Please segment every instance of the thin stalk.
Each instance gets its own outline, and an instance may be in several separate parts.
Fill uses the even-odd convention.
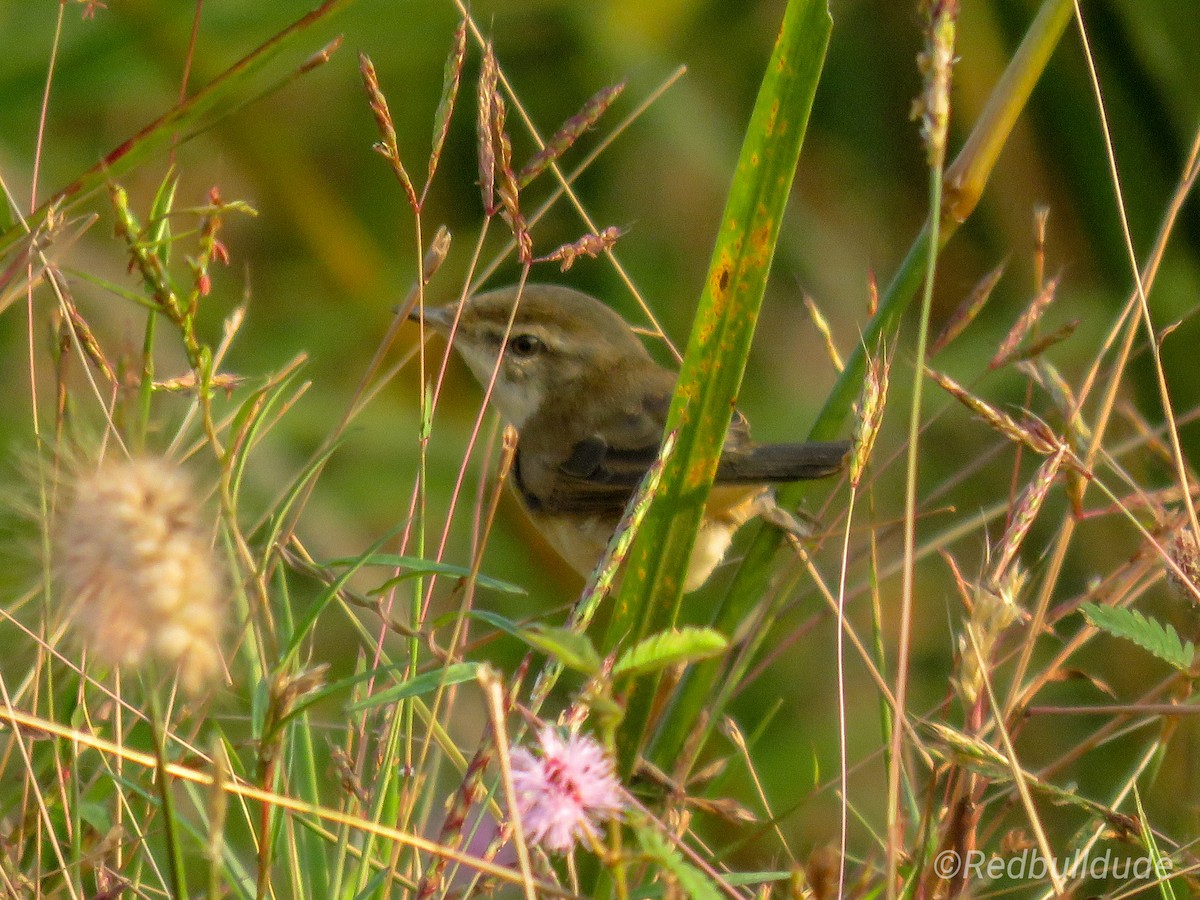
[[[921,101],[923,108],[922,129],[928,150],[929,166],[929,219],[928,252],[918,325],[912,393],[909,414],[905,482],[902,583],[897,655],[894,718],[896,723],[904,722],[907,696],[916,564],[917,486],[922,404],[929,325],[939,243],[943,189],[949,109],[950,67],[952,62],[957,12],[957,3],[947,2],[930,11],[929,40],[925,57],[927,86]],[[886,816],[886,885],[889,899],[897,897],[897,877],[901,847],[900,796],[904,728],[893,728],[889,750]]]
[[[171,791],[171,776],[166,747],[167,728],[165,716],[158,691],[152,682],[157,680],[152,677],[145,680],[144,684],[151,703],[151,715],[150,722],[153,735],[156,783],[159,794],[164,825],[164,834],[168,852],[169,874],[171,882],[169,889],[177,900],[185,900],[189,897],[183,859],[182,836]]]

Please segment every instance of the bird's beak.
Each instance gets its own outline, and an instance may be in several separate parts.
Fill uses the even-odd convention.
[[[411,322],[423,322],[426,326],[442,334],[448,333],[454,320],[457,308],[455,303],[438,307],[425,306],[423,316],[420,307],[415,306],[409,313],[407,317]]]

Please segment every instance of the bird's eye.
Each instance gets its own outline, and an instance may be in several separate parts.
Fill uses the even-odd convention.
[[[545,349],[545,343],[533,334],[519,334],[512,337],[508,343],[508,351],[518,357],[526,358],[534,356]]]

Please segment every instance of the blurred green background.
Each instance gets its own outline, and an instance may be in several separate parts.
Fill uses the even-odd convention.
[[[250,478],[265,500],[282,486],[333,427],[415,275],[414,226],[401,190],[371,145],[378,137],[356,70],[359,50],[373,59],[396,121],[403,157],[418,183],[422,180],[444,63],[458,15],[449,0],[362,0],[317,29],[291,66],[338,33],[346,42],[329,63],[223,120],[177,150],[181,205],[202,203],[210,185],[257,208],[258,218],[231,216],[223,235],[233,257],[208,302],[209,333],[216,341],[222,318],[247,295],[250,316],[225,368],[256,377],[306,351],[312,388],[261,449]],[[471,11],[493,39],[499,63],[543,137],[551,133],[600,87],[625,79],[627,90],[597,129],[567,155],[568,169],[681,64],[688,73],[620,136],[575,185],[596,223],[627,228],[616,253],[676,343],[685,342],[744,126],[785,4],[780,0],[660,0],[477,2]],[[870,279],[885,285],[924,220],[928,175],[909,105],[920,89],[915,57],[922,41],[915,4],[892,0],[832,0],[833,35],[741,402],[760,439],[792,439],[804,435],[835,374],[800,299],[809,292],[829,319],[842,352],[850,351],[866,318]],[[1078,384],[1132,284],[1078,33],[1070,28],[1002,157],[979,209],[941,258],[934,330],[985,272],[1007,257],[1008,271],[982,317],[937,365],[972,383],[1032,294],[1032,224],[1035,207],[1049,207],[1048,271],[1064,278],[1047,330],[1078,317],[1080,330],[1051,356],[1070,383]],[[1191,1],[1095,0],[1083,5],[1104,91],[1134,244],[1141,256],[1149,246],[1200,118],[1200,17]],[[195,5],[179,0],[115,0],[89,22],[67,4],[50,100],[36,196],[44,199],[169,107],[177,98]],[[406,515],[416,469],[420,377],[414,363],[360,416],[321,482],[299,531],[318,558],[355,553]],[[768,788],[784,809],[835,766],[832,628],[802,580],[795,609],[779,632],[796,639],[741,699],[738,713],[751,722],[785,699],[760,758]],[[38,119],[59,4],[0,0],[0,173],[22,210],[28,210]],[[457,293],[483,220],[476,180],[474,91],[479,49],[470,41],[460,103],[424,219],[427,238],[443,222],[455,236],[451,255],[430,289],[433,300]],[[925,494],[940,490],[927,525],[932,535],[1006,496],[1011,455],[960,482],[950,480],[997,439],[955,408],[929,429],[922,452]],[[1158,326],[1185,319],[1162,345],[1178,412],[1192,410],[1200,393],[1192,313],[1200,283],[1200,213],[1194,200],[1186,206],[1151,300]],[[962,141],[1037,6],[1026,0],[963,3],[954,91],[954,148]],[[561,607],[581,583],[538,543],[506,500],[483,570],[530,586],[531,598],[489,597],[483,602],[514,618]],[[198,87],[312,7],[312,0],[208,0],[203,7],[191,84]],[[958,604],[936,559],[922,578],[913,707],[923,710],[944,698]],[[430,541],[435,544],[480,391],[455,363],[430,443]],[[25,315],[15,306],[0,316],[1,449],[11,454],[31,447]],[[913,345],[906,333],[897,356],[891,412],[880,446],[876,517],[898,519],[900,489],[894,466]],[[1063,588],[1080,587],[1138,546],[1129,527],[1102,520],[1087,527]],[[132,352],[140,345],[144,314],[127,303],[80,284],[76,297],[106,346]],[[101,220],[64,260],[132,287],[105,199],[94,199]],[[583,259],[565,276],[546,264],[534,276],[592,290],[633,318],[637,307],[607,262]],[[879,741],[875,697],[860,667],[852,662],[852,730],[851,760]],[[584,233],[579,217],[562,201],[533,229],[536,251],[542,254]],[[815,843],[835,835],[834,798],[788,822]],[[1126,396],[1153,423],[1162,417],[1143,353]],[[978,382],[980,392],[1002,405],[1024,403],[1024,381],[1010,370]],[[475,474],[452,530],[448,560],[467,564]],[[165,158],[123,180],[143,215],[166,168]],[[1127,697],[1156,672],[1140,657],[1108,676],[1116,693]],[[951,548],[969,574],[984,554],[983,536],[977,530]],[[1168,483],[1167,467],[1148,463],[1132,471],[1148,488]],[[1193,761],[1169,779],[1197,796],[1200,778]],[[535,149],[513,114],[509,117],[518,162]],[[492,229],[481,258],[489,261],[504,242],[500,227]],[[531,210],[551,187],[544,177],[522,199]],[[415,345],[416,329],[406,325],[391,358]],[[490,285],[515,280],[517,266],[508,258]],[[1025,561],[1033,567],[1046,536],[1035,530]],[[329,657],[350,637],[331,626]],[[899,594],[894,577],[883,585],[885,606]],[[889,561],[900,554],[894,535],[880,550]],[[866,628],[870,611],[860,602],[852,617]],[[1165,601],[1155,612],[1186,624]],[[881,784],[876,763],[861,783]],[[1059,697],[1096,697],[1070,686]]]

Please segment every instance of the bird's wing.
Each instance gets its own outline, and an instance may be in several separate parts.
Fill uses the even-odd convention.
[[[658,445],[634,449],[616,449],[609,446],[597,435],[576,444],[569,457],[552,472],[538,468],[536,460],[517,454],[517,486],[529,506],[536,511],[616,516],[620,514],[658,453]]]
[[[542,473],[540,489],[535,497],[525,490],[521,490],[532,507],[547,512],[619,515],[657,455],[658,444],[632,449],[610,447],[597,435],[576,444],[568,458],[548,478]],[[842,468],[851,446],[847,441],[756,445],[736,442],[722,454],[716,477],[716,484],[768,484],[820,478],[833,474]],[[518,468],[518,487],[522,486],[521,472]]]

